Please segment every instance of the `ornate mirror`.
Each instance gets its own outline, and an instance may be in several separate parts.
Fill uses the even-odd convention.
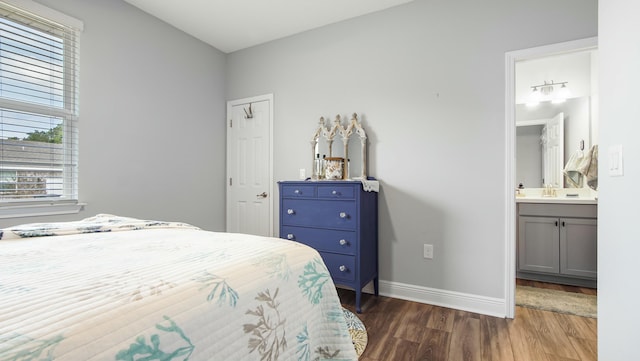
[[[341,118],[338,114],[332,123],[327,125],[324,117],[321,117],[311,140],[312,160],[312,179],[325,179],[322,174],[319,168],[324,166],[321,162],[332,161],[341,158],[345,165],[343,168],[342,179],[367,179],[366,159],[367,139],[366,133],[358,119],[355,112],[350,121],[343,127]],[[350,161],[350,154],[359,150],[358,154],[353,154],[354,162]],[[359,149],[355,148],[359,142]]]

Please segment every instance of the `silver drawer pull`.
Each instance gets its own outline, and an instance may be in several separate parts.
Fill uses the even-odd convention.
[[[295,238],[294,234],[287,234],[287,239],[290,240],[294,240]]]
[[[343,272],[347,271],[347,267],[345,265],[341,265],[340,267],[339,265],[339,269],[342,273]]]
[[[287,214],[292,215],[296,212],[292,209],[288,209],[287,212]]]
[[[336,195],[339,193],[335,190],[333,190],[332,193],[332,195]]]
[[[345,239],[341,239],[339,242],[339,243],[341,246],[345,246],[347,243],[347,242]]]
[[[339,217],[344,219],[344,218],[348,217],[347,216],[346,212],[340,212]]]
[[[300,190],[297,189],[293,192],[296,194],[300,194]]]

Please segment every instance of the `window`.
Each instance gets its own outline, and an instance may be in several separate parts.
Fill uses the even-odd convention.
[[[79,34],[83,23],[29,0],[0,0],[0,207],[23,205],[33,206],[44,201],[48,203],[72,202],[77,203],[78,195],[78,50]]]

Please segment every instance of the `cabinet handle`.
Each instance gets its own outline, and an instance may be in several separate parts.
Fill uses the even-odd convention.
[[[555,226],[558,227],[558,221],[555,221]]]
[[[339,243],[341,246],[345,246],[347,243],[347,242],[345,239],[341,239],[339,242]]]
[[[337,191],[335,190],[333,190],[332,193],[332,195],[337,195]]]
[[[345,265],[341,265],[340,267],[339,265],[339,269],[342,273],[343,272],[347,271],[347,267]]]
[[[288,209],[287,212],[287,214],[292,215],[296,212],[292,209]]]
[[[300,194],[300,190],[297,189],[293,192],[296,194]]]
[[[295,238],[294,234],[287,234],[287,239],[290,240],[294,240]]]
[[[340,212],[339,217],[344,219],[345,218],[347,217],[347,214],[344,212]]]
[[[562,225],[562,227],[565,227],[565,223],[563,220]]]

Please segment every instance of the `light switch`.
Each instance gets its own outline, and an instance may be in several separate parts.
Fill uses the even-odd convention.
[[[623,176],[623,149],[622,145],[613,145],[609,147],[609,176]]]

